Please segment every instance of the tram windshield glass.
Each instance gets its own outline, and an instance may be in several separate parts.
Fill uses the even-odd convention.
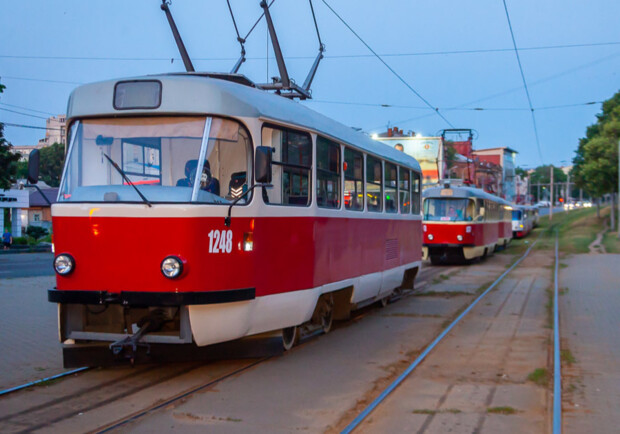
[[[512,213],[512,220],[517,221],[521,220],[522,218],[522,211],[518,210],[513,210]]]
[[[136,189],[150,202],[169,203],[194,202],[198,203],[227,204],[247,191],[252,156],[250,138],[245,128],[235,121],[218,118],[194,117],[130,117],[122,118],[91,119],[73,123],[70,133],[69,150],[65,171],[59,193],[59,201],[80,202],[143,202]],[[249,201],[247,196],[240,204]],[[204,139],[208,130],[208,140]],[[135,189],[127,180],[134,184]]]
[[[424,220],[433,221],[472,221],[475,210],[474,202],[468,199],[426,198],[424,201]]]

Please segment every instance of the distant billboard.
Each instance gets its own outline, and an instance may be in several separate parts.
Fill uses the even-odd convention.
[[[441,137],[380,137],[375,139],[389,146],[394,147],[398,144],[402,145],[405,153],[415,158],[420,164],[423,174],[423,184],[436,184],[443,176],[443,149]]]

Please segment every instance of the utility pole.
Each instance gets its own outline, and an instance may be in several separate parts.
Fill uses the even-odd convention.
[[[618,204],[618,220],[617,235],[620,240],[620,139],[618,142],[618,170],[618,196],[617,200]]]
[[[569,203],[570,201],[570,170],[567,175],[566,189],[565,202],[565,203]]]
[[[549,220],[551,221],[553,216],[554,198],[554,183],[553,185],[554,178],[553,169],[553,165],[550,165],[550,190],[551,202],[550,200],[551,206],[550,204]]]

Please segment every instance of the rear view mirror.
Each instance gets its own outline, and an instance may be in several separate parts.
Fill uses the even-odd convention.
[[[40,155],[39,150],[35,149],[30,153],[28,161],[28,172],[27,179],[30,184],[37,184],[39,175]]]
[[[272,148],[265,146],[259,146],[256,148],[255,163],[255,179],[257,183],[264,183],[268,184],[271,183],[272,175]]]

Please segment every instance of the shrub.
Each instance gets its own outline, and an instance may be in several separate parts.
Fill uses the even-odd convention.
[[[26,234],[32,237],[36,240],[48,234],[48,232],[45,228],[37,226],[28,226],[26,230]]]
[[[28,243],[28,237],[13,237],[13,244],[16,245],[27,245]]]

